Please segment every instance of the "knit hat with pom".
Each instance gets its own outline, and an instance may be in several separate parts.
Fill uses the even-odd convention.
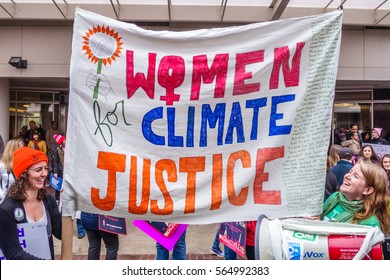
[[[54,135],[53,137],[58,144],[61,145],[65,139],[66,138],[62,135]]]

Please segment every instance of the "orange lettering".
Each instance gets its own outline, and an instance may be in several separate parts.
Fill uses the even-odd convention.
[[[156,162],[155,173],[156,182],[164,197],[165,205],[163,209],[160,209],[158,206],[157,200],[151,200],[151,213],[159,215],[167,215],[172,214],[174,206],[173,205],[173,201],[166,187],[163,174],[167,170],[168,180],[170,182],[177,182],[177,171],[175,161],[167,159],[163,159]]]
[[[146,214],[148,210],[148,206],[150,195],[150,177],[151,159],[144,159],[143,168],[142,185],[141,202],[139,206],[137,206],[137,157],[131,155],[130,183],[129,190],[129,196],[128,207],[129,213],[138,214]]]
[[[242,150],[231,154],[228,160],[227,169],[227,189],[229,202],[234,205],[239,206],[244,205],[246,201],[248,193],[248,186],[242,188],[238,195],[235,194],[234,177],[234,170],[235,164],[238,159],[241,159],[242,165],[245,169],[251,166],[251,160],[249,152]]]
[[[91,200],[94,206],[102,210],[108,211],[112,210],[115,206],[116,196],[116,172],[124,172],[126,163],[126,155],[121,154],[106,152],[99,151],[98,155],[98,159],[97,168],[109,171],[108,172],[107,193],[105,198],[101,199],[99,193],[100,193],[100,189],[92,187],[91,190]]]
[[[188,157],[186,158],[180,158],[179,169],[180,172],[188,172],[187,181],[187,185],[186,200],[184,213],[195,213],[195,206],[196,184],[196,172],[205,171],[205,157]]]
[[[213,165],[212,184],[211,205],[210,210],[215,210],[219,209],[221,204],[222,198],[222,154],[214,154],[213,157]]]

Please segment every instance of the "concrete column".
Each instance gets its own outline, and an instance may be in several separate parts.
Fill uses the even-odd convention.
[[[5,143],[9,140],[9,123],[10,119],[9,112],[9,80],[6,78],[0,78],[0,134],[2,137]]]

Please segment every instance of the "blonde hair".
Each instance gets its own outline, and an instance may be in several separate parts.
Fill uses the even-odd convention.
[[[13,154],[16,149],[22,146],[23,146],[23,142],[20,138],[18,139],[14,139],[16,138],[9,140],[6,145],[4,151],[3,156],[1,161],[4,165],[7,172],[12,172],[13,170],[13,164],[12,166],[13,158]]]

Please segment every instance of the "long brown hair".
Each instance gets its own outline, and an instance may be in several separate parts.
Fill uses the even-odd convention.
[[[375,190],[370,194],[364,197],[364,205],[362,211],[356,213],[352,219],[352,221],[356,221],[365,220],[374,215],[377,217],[380,223],[382,231],[385,233],[390,233],[390,211],[388,207],[389,202],[388,199],[388,181],[386,173],[380,166],[374,163],[363,160],[359,160],[358,164],[359,164],[365,179],[367,187],[371,187]]]
[[[25,202],[27,199],[26,187],[30,185],[28,178],[27,170],[25,170],[16,180],[14,184],[10,187],[7,193],[8,196],[16,200],[21,202]],[[46,190],[47,189],[43,188],[38,190],[37,198],[40,202],[45,197],[46,193]]]
[[[390,154],[384,154],[382,157],[381,161],[381,165],[387,174],[390,175],[390,170],[386,170],[384,167],[384,164],[383,163],[385,158],[389,158],[390,160]]]
[[[343,147],[340,145],[335,144],[331,146],[329,151],[328,158],[327,162],[328,168],[331,168],[336,165],[339,160],[338,151]]]
[[[380,165],[380,160],[378,156],[375,152],[373,148],[370,144],[364,144],[360,150],[359,155],[359,159],[364,159],[362,160],[370,161],[376,164]],[[363,150],[368,147],[369,148],[370,148],[372,154],[369,160],[364,157],[364,155]]]

